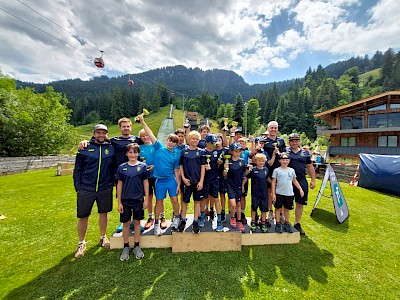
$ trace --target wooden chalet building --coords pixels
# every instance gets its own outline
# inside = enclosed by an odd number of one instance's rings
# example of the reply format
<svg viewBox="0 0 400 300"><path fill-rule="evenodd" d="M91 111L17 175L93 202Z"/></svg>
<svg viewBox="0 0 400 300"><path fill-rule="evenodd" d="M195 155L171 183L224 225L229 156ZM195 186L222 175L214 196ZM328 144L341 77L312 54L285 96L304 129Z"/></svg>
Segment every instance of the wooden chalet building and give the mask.
<svg viewBox="0 0 400 300"><path fill-rule="evenodd" d="M345 158L358 159L358 154L363 153L387 155L400 155L400 91L390 91L381 94L363 99L344 105L322 112L315 114L314 117L319 118L326 122L328 126L317 126L317 134L321 135L330 136L330 141L331 145L328 150L329 157L341 157Z"/></svg>

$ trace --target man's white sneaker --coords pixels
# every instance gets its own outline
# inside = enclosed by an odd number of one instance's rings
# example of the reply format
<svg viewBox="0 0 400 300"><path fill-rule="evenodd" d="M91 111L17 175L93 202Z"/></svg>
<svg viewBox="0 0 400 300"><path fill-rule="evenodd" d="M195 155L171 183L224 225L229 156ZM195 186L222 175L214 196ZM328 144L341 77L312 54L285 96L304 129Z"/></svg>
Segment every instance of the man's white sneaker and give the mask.
<svg viewBox="0 0 400 300"><path fill-rule="evenodd" d="M84 253L86 249L86 243L79 243L78 246L77 250L75 252L74 257L76 258L80 258L84 256Z"/></svg>
<svg viewBox="0 0 400 300"><path fill-rule="evenodd" d="M172 223L171 228L175 230L178 230L178 228L180 224L180 217L178 216L174 216Z"/></svg>

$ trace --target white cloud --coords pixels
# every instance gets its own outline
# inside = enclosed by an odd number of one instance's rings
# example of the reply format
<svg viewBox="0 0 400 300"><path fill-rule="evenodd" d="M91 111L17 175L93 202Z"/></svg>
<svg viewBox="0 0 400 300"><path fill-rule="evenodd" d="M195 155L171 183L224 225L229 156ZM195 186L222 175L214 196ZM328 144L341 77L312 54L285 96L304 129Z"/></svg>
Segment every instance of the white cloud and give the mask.
<svg viewBox="0 0 400 300"><path fill-rule="evenodd" d="M169 65L183 64L188 67L198 67L203 69L220 68L232 69L242 75L253 74L265 76L283 68L294 68L299 54L309 51L321 51L329 55L334 55L374 53L377 49L385 50L389 47L400 48L400 36L398 32L400 19L392 16L397 3L393 0L382 0L369 10L366 25L359 25L352 17L351 10L361 3L355 0L298 1L292 0L260 1L256 0L236 1L222 0L218 1L206 0L181 1L173 0L77 1L21 0L70 32L69 33L45 19L19 2L9 0L2 8L55 36L51 37L0 10L0 51L2 71L25 81L45 82L67 78L80 78L85 79L112 71L116 72L135 73ZM104 50L105 70L94 68L92 60L100 54L97 49ZM281 23L283 29L273 37L268 29ZM55 38L61 39L79 50L67 46Z"/></svg>

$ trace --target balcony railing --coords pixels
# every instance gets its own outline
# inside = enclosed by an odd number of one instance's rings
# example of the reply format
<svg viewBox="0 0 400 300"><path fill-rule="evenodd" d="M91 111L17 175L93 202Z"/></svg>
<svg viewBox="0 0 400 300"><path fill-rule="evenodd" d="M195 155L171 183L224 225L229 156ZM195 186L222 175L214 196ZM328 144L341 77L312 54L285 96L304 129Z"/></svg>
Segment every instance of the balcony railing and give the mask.
<svg viewBox="0 0 400 300"><path fill-rule="evenodd" d="M371 128L351 129L338 129L337 127L331 126L317 126L317 134L320 135L329 135L333 134L350 133L361 133L378 132L399 131L400 131L400 127L389 127Z"/></svg>

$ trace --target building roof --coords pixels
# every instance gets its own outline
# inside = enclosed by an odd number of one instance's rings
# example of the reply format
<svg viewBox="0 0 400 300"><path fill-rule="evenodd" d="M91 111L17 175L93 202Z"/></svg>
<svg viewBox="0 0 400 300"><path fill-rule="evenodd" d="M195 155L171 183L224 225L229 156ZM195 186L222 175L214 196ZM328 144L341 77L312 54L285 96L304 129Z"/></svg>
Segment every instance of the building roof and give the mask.
<svg viewBox="0 0 400 300"><path fill-rule="evenodd" d="M384 98L390 96L395 95L400 97L400 91L389 91L387 92L373 96L353 102L322 112L314 114L314 117L318 117L320 118L331 114L337 112L343 111L361 104L369 102L380 98Z"/></svg>

